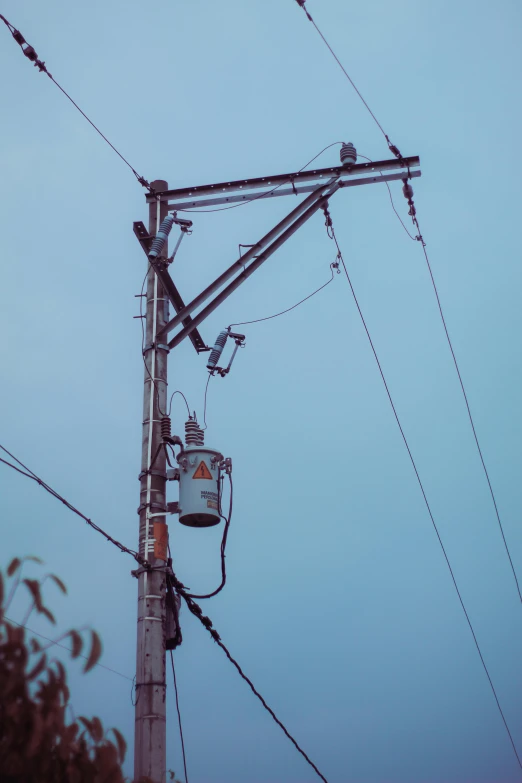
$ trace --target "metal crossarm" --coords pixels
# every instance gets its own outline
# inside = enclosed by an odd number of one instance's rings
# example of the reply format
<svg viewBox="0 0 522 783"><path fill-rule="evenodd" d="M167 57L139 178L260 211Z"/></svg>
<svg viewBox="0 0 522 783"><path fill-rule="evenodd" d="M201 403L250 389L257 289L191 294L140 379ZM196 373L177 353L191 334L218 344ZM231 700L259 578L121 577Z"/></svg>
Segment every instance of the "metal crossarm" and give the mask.
<svg viewBox="0 0 522 783"><path fill-rule="evenodd" d="M341 178L344 187L350 187L377 182L420 176L418 169L420 162L418 155L401 159L393 159L352 165L310 170L272 176L239 180L165 191L145 197L149 203L158 200L167 204L169 209L196 209L228 203L246 202L253 200L311 192L321 184L335 178ZM252 190L263 191L254 196L248 194ZM402 170L392 176L387 172Z"/></svg>

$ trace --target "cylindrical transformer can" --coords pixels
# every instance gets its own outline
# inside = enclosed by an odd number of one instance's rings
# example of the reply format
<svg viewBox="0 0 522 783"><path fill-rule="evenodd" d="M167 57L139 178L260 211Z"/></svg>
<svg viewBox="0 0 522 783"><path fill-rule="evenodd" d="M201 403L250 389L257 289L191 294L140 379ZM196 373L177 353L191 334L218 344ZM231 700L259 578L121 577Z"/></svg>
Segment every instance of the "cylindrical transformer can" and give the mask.
<svg viewBox="0 0 522 783"><path fill-rule="evenodd" d="M192 527L208 527L218 524L220 520L219 507L219 465L223 458L222 454L212 449L202 446L189 446L178 454L177 460L180 467L179 509L179 519L182 524Z"/></svg>

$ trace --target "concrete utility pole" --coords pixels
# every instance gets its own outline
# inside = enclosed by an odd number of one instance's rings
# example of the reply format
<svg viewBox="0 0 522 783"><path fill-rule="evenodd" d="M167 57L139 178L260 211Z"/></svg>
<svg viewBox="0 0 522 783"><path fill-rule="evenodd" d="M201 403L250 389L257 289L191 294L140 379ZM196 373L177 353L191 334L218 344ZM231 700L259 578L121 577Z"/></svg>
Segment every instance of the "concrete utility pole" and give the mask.
<svg viewBox="0 0 522 783"><path fill-rule="evenodd" d="M162 412L166 413L167 387L167 348L157 344L156 336L168 321L169 315L168 301L158 277L150 265L147 278L145 344L145 363L142 452L140 482L139 534L139 552L152 566L161 569L153 571L139 569L136 685L134 778L137 782L145 776L155 783L163 783L166 773L166 590L165 561L155 556L154 521L165 523L166 497L166 456L162 445L161 422ZM149 204L149 234L154 236L169 207L158 200ZM157 179L151 186L158 191L167 190L167 182Z"/></svg>
<svg viewBox="0 0 522 783"><path fill-rule="evenodd" d="M134 222L134 232L148 259L145 353L146 362L143 424L142 471L140 475L139 554L148 561L148 568L135 571L139 578L135 737L135 781L146 778L154 783L164 783L166 776L166 683L167 605L166 601L167 539L166 464L165 443L183 445L178 436L170 436L170 422L166 421L162 431L162 420L167 410L167 353L188 337L198 354L210 351L196 328L317 212L323 210L328 228L328 200L341 189L402 180L405 194L410 180L421 175L418 156L357 164L355 147L349 143L341 146L340 166L169 190L166 181L156 180L146 198L149 208L149 229L140 221ZM191 233L192 221L177 217L177 212L260 199L294 196L306 195L279 223L186 305L170 275L167 246L161 244L176 223L181 232L173 256L184 235ZM236 349L245 337L231 332L221 332L207 363L208 371L226 374L229 370L215 365L229 337L236 341ZM190 505L200 501L198 492L186 492L183 509L173 502L169 513L182 513L181 522L199 511ZM186 483L202 477L182 467L170 477ZM186 436L185 451L178 455L179 464L187 462L192 443ZM171 636L168 649L181 643ZM169 321L169 301L176 314ZM170 606L170 622L178 623ZM217 496L219 474L213 479ZM160 223L169 216L158 235ZM169 339L169 335L177 326L178 332ZM206 499L208 509L213 502ZM199 309L210 298L210 303Z"/></svg>

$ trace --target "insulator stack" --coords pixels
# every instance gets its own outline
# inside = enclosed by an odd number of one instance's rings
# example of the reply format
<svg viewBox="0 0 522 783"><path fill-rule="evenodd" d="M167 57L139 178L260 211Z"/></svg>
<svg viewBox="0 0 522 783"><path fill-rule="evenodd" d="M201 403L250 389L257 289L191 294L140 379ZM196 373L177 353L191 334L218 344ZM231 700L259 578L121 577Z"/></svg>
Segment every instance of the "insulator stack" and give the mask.
<svg viewBox="0 0 522 783"><path fill-rule="evenodd" d="M161 434L164 441L171 438L171 420L169 416L163 416L161 420Z"/></svg>
<svg viewBox="0 0 522 783"><path fill-rule="evenodd" d="M199 426L199 425L195 419L189 419L185 424L185 440L186 446L204 446L204 431Z"/></svg>
<svg viewBox="0 0 522 783"><path fill-rule="evenodd" d="M414 193L412 186L407 181L405 182L404 182L402 190L405 197L405 198L409 200L413 197Z"/></svg>
<svg viewBox="0 0 522 783"><path fill-rule="evenodd" d="M357 159L357 154L356 149L350 141L349 143L343 143L341 147L340 154L340 158L342 166L351 166L356 163Z"/></svg>
<svg viewBox="0 0 522 783"><path fill-rule="evenodd" d="M167 215L161 223L157 234L153 241L151 248L148 255L154 261L161 253L166 243L175 219L173 215Z"/></svg>
<svg viewBox="0 0 522 783"><path fill-rule="evenodd" d="M225 330L219 333L214 346L210 354L207 366L208 370L213 370L215 368L224 348L227 340L228 334L228 330Z"/></svg>

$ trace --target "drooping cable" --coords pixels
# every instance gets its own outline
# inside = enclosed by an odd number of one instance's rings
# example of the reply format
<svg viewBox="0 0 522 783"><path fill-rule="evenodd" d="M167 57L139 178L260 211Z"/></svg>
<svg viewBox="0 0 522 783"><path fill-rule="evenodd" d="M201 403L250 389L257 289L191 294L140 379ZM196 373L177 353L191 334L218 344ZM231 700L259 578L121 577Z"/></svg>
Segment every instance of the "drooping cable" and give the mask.
<svg viewBox="0 0 522 783"><path fill-rule="evenodd" d="M288 179L272 189L268 192L259 194L236 204L224 207L209 209L189 209L177 208L177 212L194 212L199 213L204 212L208 213L224 211L237 208L253 202L259 199L267 197L285 185L290 184L292 180ZM334 142L324 148L295 173L299 173L303 171L322 154L333 146L343 144L343 142Z"/></svg>
<svg viewBox="0 0 522 783"><path fill-rule="evenodd" d="M176 394L179 394L183 399L186 405L188 414L190 418L191 413L190 410L189 405L185 396L180 390L175 390L171 395L169 405L168 413L169 417L171 415L172 403L173 399Z"/></svg>
<svg viewBox="0 0 522 783"><path fill-rule="evenodd" d="M402 160L402 156L396 145L392 144L389 137L354 82L333 49L305 6L305 0L295 0L304 11L308 19L312 24L347 79L366 108L383 135L391 152L400 160Z"/></svg>
<svg viewBox="0 0 522 783"><path fill-rule="evenodd" d="M153 192L153 189L148 181L143 177L139 175L129 162L108 139L65 90L55 79L48 70L44 62L39 59L37 54L33 47L29 45L23 36L4 16L0 14L0 20L3 21L11 33L14 39L21 49L23 54L38 68L41 73L45 73L50 79L81 114L93 128L111 148L128 167L142 186Z"/></svg>
<svg viewBox="0 0 522 783"><path fill-rule="evenodd" d="M179 704L177 681L174 663L173 651L171 649L170 654L174 684L176 707L177 711L180 736L185 776L185 783L189 783L187 771L186 756L183 732L181 714Z"/></svg>
<svg viewBox="0 0 522 783"><path fill-rule="evenodd" d="M400 215L395 206L389 182L385 181L384 185L385 184L388 190L390 200L392 208L397 218L405 231L411 240L415 241L418 238L411 234L403 221ZM358 152L357 154L358 158L362 158L367 161L373 163L374 161L366 156L362 155Z"/></svg>
<svg viewBox="0 0 522 783"><path fill-rule="evenodd" d="M37 483L50 494L64 504L70 510L82 519L97 532L104 536L106 540L116 546L120 551L131 555L139 564L148 569L150 565L139 553L125 546L106 532L85 515L76 508L57 492L53 489L3 446L0 443L0 448L19 464L25 470L21 470L9 462L1 458L0 461L30 479Z"/></svg>
<svg viewBox="0 0 522 783"><path fill-rule="evenodd" d="M190 593L186 593L190 598L200 600L212 598L221 592L225 586L227 578L226 571L226 547L230 524L232 519L233 499L233 483L231 473L228 473L230 488L230 496L228 517L225 517L222 512L221 500L222 496L221 477L218 481L218 511L220 516L225 522L220 550L221 562L221 574L222 576L220 585L212 593L201 595Z"/></svg>
<svg viewBox="0 0 522 783"><path fill-rule="evenodd" d="M206 421L207 403L207 399L208 389L210 381L213 376L213 375L210 371L208 377L208 378L206 383L204 397L204 401L203 418L204 424L203 431L205 431L206 430L208 426Z"/></svg>
<svg viewBox="0 0 522 783"><path fill-rule="evenodd" d="M326 223L328 234L335 243L352 295L372 351L396 421L413 468L433 527L446 562L456 592L474 641L480 659L488 680L504 725L519 765L522 770L522 761L519 755L499 700L470 618L466 608L461 594L447 553L432 511L415 461L396 409L376 350L358 300L341 251L335 232L332 220L327 208L325 208Z"/></svg>
<svg viewBox="0 0 522 783"><path fill-rule="evenodd" d="M233 657L223 642L218 632L213 628L213 624L209 617L203 615L202 609L189 595L186 591L183 585L172 572L167 573L167 580L170 580L172 586L184 600L190 612L199 619L203 626L207 629L214 640L223 651L229 660L234 666L244 681L247 683L254 694L294 746L321 779L326 783L329 783L314 763L300 746L285 726L279 719L256 688L252 682L243 671L240 665Z"/></svg>
<svg viewBox="0 0 522 783"><path fill-rule="evenodd" d="M276 318L293 310L311 298L322 290L332 282L334 278L334 270L336 270L339 275L338 262L337 260L330 264L331 272L331 278L325 283L303 299L292 306L280 312L264 318L256 319L251 321L234 323L230 324L228 328L230 328L241 325L248 325Z"/></svg>

